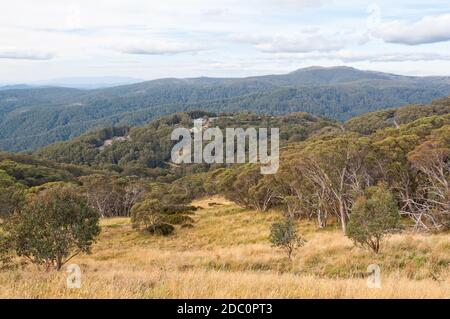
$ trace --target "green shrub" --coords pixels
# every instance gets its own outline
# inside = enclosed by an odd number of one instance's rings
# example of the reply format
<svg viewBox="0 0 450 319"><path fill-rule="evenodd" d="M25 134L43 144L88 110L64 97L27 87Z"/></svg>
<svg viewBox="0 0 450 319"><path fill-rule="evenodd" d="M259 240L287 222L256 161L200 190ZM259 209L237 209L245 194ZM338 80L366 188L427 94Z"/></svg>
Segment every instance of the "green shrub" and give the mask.
<svg viewBox="0 0 450 319"><path fill-rule="evenodd" d="M284 250L287 254L289 259L291 259L293 253L296 248L305 245L306 241L298 232L295 222L291 219L287 219L280 222L273 223L271 227L270 240L274 247L278 247Z"/></svg>
<svg viewBox="0 0 450 319"><path fill-rule="evenodd" d="M37 189L27 195L23 204L4 224L4 230L7 238L18 256L23 256L34 263L45 265L47 270L52 268L59 270L69 260L80 252L88 253L95 238L100 232L99 221L99 215L89 207L87 200L76 187L62 183L52 183L47 187L41 187L41 191Z"/></svg>
<svg viewBox="0 0 450 319"><path fill-rule="evenodd" d="M154 199L147 199L134 205L131 210L131 220L133 228L140 229L148 229L155 225L159 224L162 218L161 213L161 205L159 201Z"/></svg>
<svg viewBox="0 0 450 319"><path fill-rule="evenodd" d="M146 230L150 233L156 235L167 236L173 233L175 229L176 228L172 225L167 223L158 223L147 228Z"/></svg>
<svg viewBox="0 0 450 319"><path fill-rule="evenodd" d="M168 235L174 231L173 225L181 225L195 222L191 217L184 215L197 208L192 206L178 205L164 205L158 200L149 198L134 205L131 211L131 219L133 227L139 230L145 230L153 234Z"/></svg>
<svg viewBox="0 0 450 319"><path fill-rule="evenodd" d="M357 245L371 249L375 253L379 253L381 241L389 234L396 232L401 229L400 217L397 204L391 192L383 185L367 188L365 195L358 198L353 207L347 227L346 234Z"/></svg>

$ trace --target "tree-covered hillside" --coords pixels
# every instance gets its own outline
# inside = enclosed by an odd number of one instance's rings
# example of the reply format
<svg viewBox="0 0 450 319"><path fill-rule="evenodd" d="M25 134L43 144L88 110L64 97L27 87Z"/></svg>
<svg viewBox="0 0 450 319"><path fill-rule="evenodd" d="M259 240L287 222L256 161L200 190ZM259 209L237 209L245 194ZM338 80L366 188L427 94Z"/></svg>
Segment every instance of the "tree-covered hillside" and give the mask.
<svg viewBox="0 0 450 319"><path fill-rule="evenodd" d="M0 149L12 151L34 150L57 141L71 139L93 129L110 126L139 125L161 116L178 112L200 109L218 113L248 110L258 113L281 115L293 112L305 112L341 120L375 110L414 103L427 103L436 98L450 95L450 80L446 77L410 77L374 72L362 71L346 67L324 68L314 67L298 70L289 74L242 78L216 78L164 79L111 88L91 90L82 90L62 88L22 89L0 91Z"/></svg>
<svg viewBox="0 0 450 319"><path fill-rule="evenodd" d="M51 161L27 154L19 154L0 152L0 170L3 174L7 175L16 182L28 187L38 186L47 183L52 182L63 181L67 182L71 181L75 181L78 177L92 174L99 172L89 167L71 164L60 163L53 161Z"/></svg>
<svg viewBox="0 0 450 319"><path fill-rule="evenodd" d="M313 135L325 131L341 130L339 122L303 113L294 113L282 116L259 115L254 113L225 114L218 116L212 113L201 111L191 111L165 116L146 125L134 127L114 127L106 128L86 134L66 142L59 142L40 149L35 154L39 157L58 162L92 166L112 170L128 175L135 175L153 177L171 176L172 179L199 171L209 170L209 165L195 164L177 167L170 163L171 149L175 143L170 137L173 130L178 127L192 128L194 119L202 117L206 126L224 129L228 127L239 127L244 129L249 127L280 128L280 139L281 145L302 141Z"/></svg>
<svg viewBox="0 0 450 319"><path fill-rule="evenodd" d="M368 113L351 119L345 123L345 127L350 130L364 134L370 134L380 129L391 127L398 127L399 125L409 123L422 117L437 115L444 115L450 113L450 98L435 99L430 105L411 105L399 108L395 108Z"/></svg>

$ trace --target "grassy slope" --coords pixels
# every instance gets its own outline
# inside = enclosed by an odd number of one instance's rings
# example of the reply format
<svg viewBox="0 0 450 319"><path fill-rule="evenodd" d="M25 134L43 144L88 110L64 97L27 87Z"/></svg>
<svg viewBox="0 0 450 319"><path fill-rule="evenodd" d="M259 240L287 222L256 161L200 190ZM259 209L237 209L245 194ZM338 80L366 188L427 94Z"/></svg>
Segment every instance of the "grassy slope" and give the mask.
<svg viewBox="0 0 450 319"><path fill-rule="evenodd" d="M21 270L0 273L0 297L46 298L50 297L157 298L189 298L234 297L279 298L325 297L334 298L359 297L365 298L380 297L441 297L450 297L450 243L448 234L432 235L402 234L392 237L378 257L356 247L336 229L317 231L312 223L302 222L299 227L309 242L304 247L298 250L292 263L288 262L280 251L271 247L267 240L270 224L280 216L277 212L258 213L242 209L219 198L197 201L195 205L204 207L195 215L196 223L193 229L178 229L177 234L168 238L157 238L136 233L130 226L128 218L102 220L103 231L91 255L78 256L73 262L79 264L82 270L82 289L65 289L66 275L65 271L45 273L30 265ZM368 265L373 263L380 264L382 272L382 287L378 289L368 289L363 275ZM208 207L207 202L222 202L220 206Z"/></svg>

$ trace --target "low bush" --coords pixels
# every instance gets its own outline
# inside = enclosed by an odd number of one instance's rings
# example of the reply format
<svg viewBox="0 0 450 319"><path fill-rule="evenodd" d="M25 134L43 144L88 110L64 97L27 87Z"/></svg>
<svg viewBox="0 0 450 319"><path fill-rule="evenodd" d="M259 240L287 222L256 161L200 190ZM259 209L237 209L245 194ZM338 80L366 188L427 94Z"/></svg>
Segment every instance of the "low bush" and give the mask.
<svg viewBox="0 0 450 319"><path fill-rule="evenodd" d="M167 223L158 223L147 228L146 230L150 233L156 235L167 236L173 233L175 229L176 228L172 225Z"/></svg>

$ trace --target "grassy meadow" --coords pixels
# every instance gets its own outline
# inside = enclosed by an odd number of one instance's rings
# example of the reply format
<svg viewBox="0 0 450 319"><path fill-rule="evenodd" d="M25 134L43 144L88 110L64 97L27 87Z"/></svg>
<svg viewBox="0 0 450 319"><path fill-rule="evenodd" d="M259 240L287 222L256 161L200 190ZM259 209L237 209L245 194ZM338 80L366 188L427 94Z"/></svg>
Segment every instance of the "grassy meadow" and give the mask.
<svg viewBox="0 0 450 319"><path fill-rule="evenodd" d="M292 261L288 260L282 251L271 246L268 239L271 224L280 217L278 212L259 213L239 207L218 197L196 201L192 204L202 207L193 216L196 222L193 228L177 228L176 233L168 237L157 237L140 233L132 229L129 218L102 219L102 232L94 246L92 255L80 255L69 262L80 265L82 273L80 289L68 289L65 282L68 275L65 270L45 272L33 265L22 263L18 269L0 272L0 298L450 298L450 235L445 233L432 235L405 233L390 237L378 255L354 246L342 233L337 225L325 230L318 230L313 222L303 221L299 223L300 231L308 241L305 246L297 250ZM381 288L367 288L367 267L371 264L378 264L381 268Z"/></svg>

